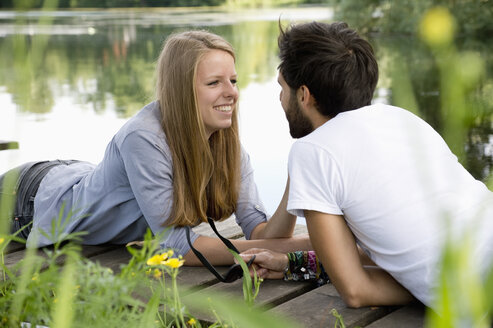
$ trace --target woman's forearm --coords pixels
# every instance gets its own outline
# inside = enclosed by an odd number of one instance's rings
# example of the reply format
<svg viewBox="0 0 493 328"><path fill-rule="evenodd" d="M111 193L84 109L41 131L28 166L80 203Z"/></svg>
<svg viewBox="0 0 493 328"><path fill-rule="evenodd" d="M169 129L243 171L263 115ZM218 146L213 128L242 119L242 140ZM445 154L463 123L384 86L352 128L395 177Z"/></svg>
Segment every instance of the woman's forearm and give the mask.
<svg viewBox="0 0 493 328"><path fill-rule="evenodd" d="M260 239L252 240L230 240L240 252L253 248L261 248L268 249L283 253L299 250L311 250L311 246L309 238L306 235L297 237L287 238ZM229 265L234 262L233 257L222 241L217 238L204 236L199 236L192 245L203 254L212 265ZM192 266L198 266L202 265L198 258L195 255L191 249L184 257L185 261L185 265Z"/></svg>

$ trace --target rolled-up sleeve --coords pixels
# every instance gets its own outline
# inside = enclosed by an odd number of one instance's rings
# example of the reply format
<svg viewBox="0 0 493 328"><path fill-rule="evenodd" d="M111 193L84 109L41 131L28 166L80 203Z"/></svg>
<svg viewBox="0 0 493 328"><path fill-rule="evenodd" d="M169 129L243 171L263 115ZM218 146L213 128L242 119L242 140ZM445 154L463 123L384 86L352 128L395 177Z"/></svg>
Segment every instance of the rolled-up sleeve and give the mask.
<svg viewBox="0 0 493 328"><path fill-rule="evenodd" d="M186 228L182 227L170 227L164 231L164 237L160 240L164 240L159 245L164 249L172 249L175 251L176 255L180 255L185 256L189 252L190 248L186 238ZM196 234L191 228L190 231L190 236L192 245L200 235Z"/></svg>
<svg viewBox="0 0 493 328"><path fill-rule="evenodd" d="M237 205L237 209L235 213L237 225L239 225L247 239L251 239L251 234L255 227L259 224L267 221L268 215L263 204L260 199L254 179L254 172L251 165L249 155L242 148L242 156L241 179L240 190Z"/></svg>

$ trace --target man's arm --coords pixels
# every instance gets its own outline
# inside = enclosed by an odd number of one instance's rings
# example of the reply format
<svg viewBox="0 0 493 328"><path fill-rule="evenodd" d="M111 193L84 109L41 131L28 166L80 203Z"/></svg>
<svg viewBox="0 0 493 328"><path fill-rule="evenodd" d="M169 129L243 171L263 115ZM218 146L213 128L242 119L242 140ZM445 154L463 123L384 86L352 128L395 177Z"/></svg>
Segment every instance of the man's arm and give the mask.
<svg viewBox="0 0 493 328"><path fill-rule="evenodd" d="M281 201L277 209L273 215L268 222L259 224L252 232L251 239L279 238L291 237L293 233L296 222L296 216L292 215L286 211L289 192L289 177L288 177L284 193Z"/></svg>
<svg viewBox="0 0 493 328"><path fill-rule="evenodd" d="M377 267L364 267L361 261L359 252L352 233L341 215L334 215L313 211L304 210L311 242L330 279L347 305L351 307L404 304L414 300L413 296L392 277L385 271Z"/></svg>

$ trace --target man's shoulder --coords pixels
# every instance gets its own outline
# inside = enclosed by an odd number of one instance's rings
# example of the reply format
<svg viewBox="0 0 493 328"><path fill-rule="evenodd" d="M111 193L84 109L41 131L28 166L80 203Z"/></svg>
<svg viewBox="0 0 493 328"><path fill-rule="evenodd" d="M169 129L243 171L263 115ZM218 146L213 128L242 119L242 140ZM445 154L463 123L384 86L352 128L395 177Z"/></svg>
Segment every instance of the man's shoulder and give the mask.
<svg viewBox="0 0 493 328"><path fill-rule="evenodd" d="M333 158L332 154L334 149L334 142L318 136L311 133L311 134L299 139L293 143L291 148L289 157L289 161L297 160L301 160L302 162L307 163L311 160L318 161L322 157L328 156Z"/></svg>
<svg viewBox="0 0 493 328"><path fill-rule="evenodd" d="M386 104L375 104L349 111L342 112L322 125L306 136L295 141L291 150L297 153L309 149L313 151L323 151L331 153L347 153L347 149L363 147L366 140L378 137L378 131L387 130L391 127L396 128L401 125L395 122L406 122L416 116L404 109Z"/></svg>

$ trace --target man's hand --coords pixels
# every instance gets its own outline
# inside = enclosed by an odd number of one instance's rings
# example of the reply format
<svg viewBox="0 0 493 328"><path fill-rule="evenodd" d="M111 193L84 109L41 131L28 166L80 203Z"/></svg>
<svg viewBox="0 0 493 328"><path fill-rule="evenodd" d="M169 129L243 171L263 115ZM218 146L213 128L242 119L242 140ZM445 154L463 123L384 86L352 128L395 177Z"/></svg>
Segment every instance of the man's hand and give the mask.
<svg viewBox="0 0 493 328"><path fill-rule="evenodd" d="M257 248L253 248L241 253L240 255L245 262L249 261L253 255L255 255L254 266L258 277L264 279L282 279L284 275L284 271L288 264L288 258L286 254L280 253L265 249ZM253 270L251 269L249 274L253 275Z"/></svg>

